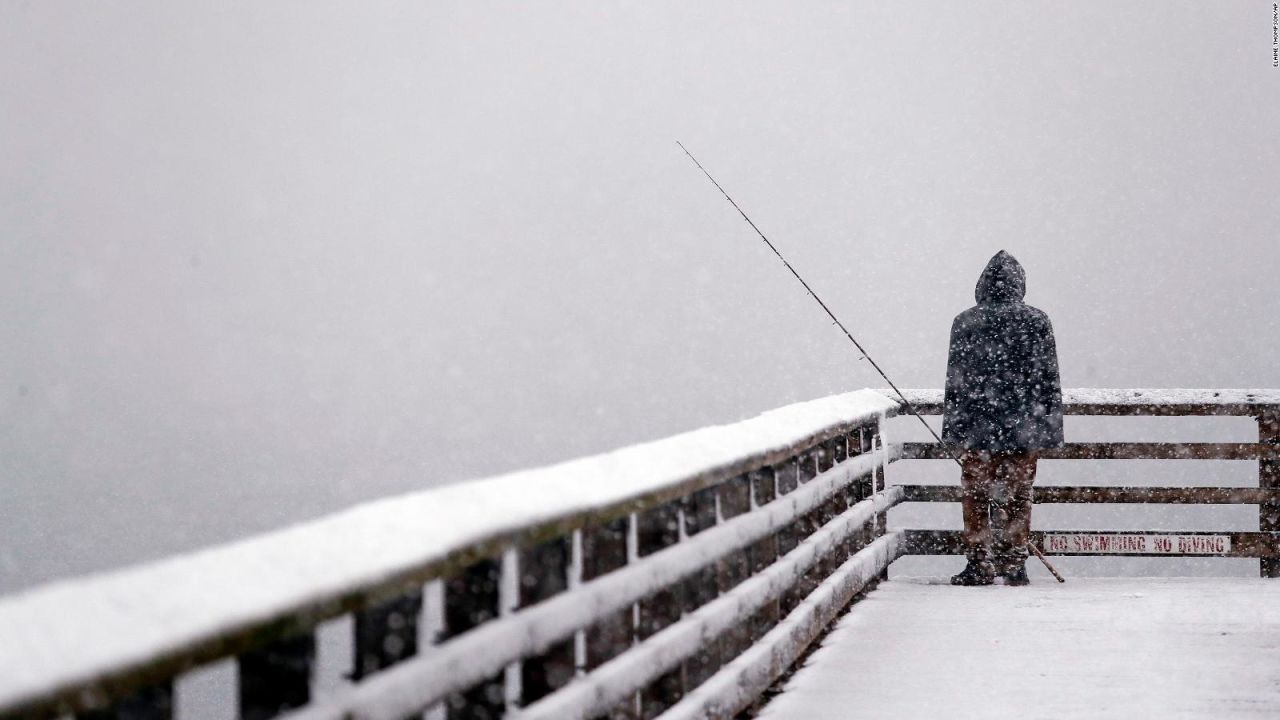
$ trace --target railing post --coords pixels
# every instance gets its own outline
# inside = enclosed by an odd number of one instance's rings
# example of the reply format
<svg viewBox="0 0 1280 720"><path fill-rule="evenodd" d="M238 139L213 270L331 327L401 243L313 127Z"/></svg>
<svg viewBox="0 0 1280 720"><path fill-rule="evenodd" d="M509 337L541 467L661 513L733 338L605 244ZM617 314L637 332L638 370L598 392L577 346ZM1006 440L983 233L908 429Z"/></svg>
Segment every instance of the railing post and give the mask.
<svg viewBox="0 0 1280 720"><path fill-rule="evenodd" d="M1259 457L1258 488L1272 490L1280 490L1280 458L1276 454L1280 449L1280 407L1269 407L1264 413L1257 417L1260 444L1264 445L1265 452ZM1280 505L1269 503L1259 505L1259 530L1265 532L1280 531ZM1280 558L1271 557L1260 559L1260 576L1267 578L1280 578ZM1274 552L1275 542L1267 544Z"/></svg>
<svg viewBox="0 0 1280 720"><path fill-rule="evenodd" d="M566 535L518 552L519 606L524 607L547 599L567 589L572 539ZM570 638L554 646L542 655L525 659L521 665L521 706L535 701L568 683L574 677L575 663L574 639Z"/></svg>
<svg viewBox="0 0 1280 720"><path fill-rule="evenodd" d="M836 446L834 440L826 440L814 450L817 457L817 470L820 475L830 470L836 465ZM821 528L838 516L842 510L837 504L842 497L841 493L836 492L818 508L816 527ZM817 566L820 582L831 574L845 559L837 552L832 552L822 559Z"/></svg>
<svg viewBox="0 0 1280 720"><path fill-rule="evenodd" d="M627 516L599 526L590 526L582 530L582 580L587 581L623 567L628 563L629 553L628 549L631 517ZM590 671L630 648L634 641L635 608L631 605L612 617L587 629L585 633L584 670ZM635 717L635 698L622 703L607 716L617 720Z"/></svg>
<svg viewBox="0 0 1280 720"><path fill-rule="evenodd" d="M774 467L767 467L752 473L751 500L753 510L776 499L776 472ZM764 538L750 548L750 573L754 575L764 570L778 558L778 536L774 534ZM751 638L753 643L775 626L779 618L779 602L775 599L764 606L752 619Z"/></svg>
<svg viewBox="0 0 1280 720"><path fill-rule="evenodd" d="M856 440L859 454L868 454L875 450L874 441L876 434L876 428L872 425L864 425L858 429ZM876 473L874 469L867 473L859 483L858 500L864 500L872 496L876 490ZM860 548L868 545L874 540L876 523L874 517L863 528L859 535L859 542Z"/></svg>
<svg viewBox="0 0 1280 720"><path fill-rule="evenodd" d="M446 637L452 637L497 617L499 613L500 560L486 559L468 566L455 576L446 579L444 587L444 633ZM499 674L465 692L451 695L446 702L448 720L493 720L502 716L505 710L504 676Z"/></svg>
<svg viewBox="0 0 1280 720"><path fill-rule="evenodd" d="M637 555L643 557L675 544L680 540L680 514L678 503L668 503L637 513ZM656 592L638 604L637 638L641 641L678 621L683 610L682 585L677 585ZM678 667L659 677L640 693L641 717L645 719L654 718L673 705L683 696L682 670Z"/></svg>
<svg viewBox="0 0 1280 720"><path fill-rule="evenodd" d="M844 493L846 497L846 504L851 507L866 498L870 480L865 477L858 477L851 482ZM844 436L846 452L846 456L851 459L864 453L862 441L863 431L860 427L851 430ZM847 543L849 554L855 553L864 547L867 541L867 534L863 528L851 535Z"/></svg>
<svg viewBox="0 0 1280 720"><path fill-rule="evenodd" d="M782 497L798 488L800 480L800 459L792 458L775 467L775 480L776 496ZM777 535L777 556L782 557L794 550L800 542L801 534L800 526L802 521L798 518L795 522L786 525ZM779 598L779 616L783 617L790 613L798 601L794 593L790 589Z"/></svg>
<svg viewBox="0 0 1280 720"><path fill-rule="evenodd" d="M238 657L240 719L245 720L268 720L288 710L306 705L310 700L310 687L316 647L314 631L309 631L278 641Z"/></svg>
<svg viewBox="0 0 1280 720"><path fill-rule="evenodd" d="M814 565L785 592L782 599L782 613L787 615L798 606L821 582L824 576L823 571L827 559L823 559ZM823 508L819 507L799 517L794 524L796 537L794 543L787 549L788 553L797 544L810 536L821 527ZM813 480L818 474L819 453L817 449L810 449L800 453L797 457L798 484L803 485Z"/></svg>
<svg viewBox="0 0 1280 720"><path fill-rule="evenodd" d="M423 594L419 588L402 596L366 609L354 614L354 655L352 679L358 681L367 676L417 654L418 648L418 628L422 612Z"/></svg>
<svg viewBox="0 0 1280 720"><path fill-rule="evenodd" d="M744 475L732 479L720 485L718 489L719 521L724 521L751 511L751 493L750 476ZM748 551L744 549L730 554L718 563L718 589L721 594L727 593L749 577L751 571ZM722 662L727 661L744 651L750 646L750 621L741 623L724 635L719 642L723 656Z"/></svg>
<svg viewBox="0 0 1280 720"><path fill-rule="evenodd" d="M685 537L691 537L716 525L719 520L717 509L717 491L714 487L701 490L684 497L682 513ZM717 597L719 588L717 566L710 565L693 574L684 584L684 612L691 612ZM720 643L716 641L704 644L696 654L683 663L684 685L686 690L699 685L716 672L721 664Z"/></svg>
<svg viewBox="0 0 1280 720"><path fill-rule="evenodd" d="M889 461L889 449L885 435L886 418L882 414L875 422L874 426L875 430L874 442L875 450L880 454L879 463L873 472L872 494L885 490L887 481L886 474ZM887 520L888 510L875 514L874 529L874 538L881 538L887 531ZM889 578L887 566L878 574L878 579L886 582Z"/></svg>

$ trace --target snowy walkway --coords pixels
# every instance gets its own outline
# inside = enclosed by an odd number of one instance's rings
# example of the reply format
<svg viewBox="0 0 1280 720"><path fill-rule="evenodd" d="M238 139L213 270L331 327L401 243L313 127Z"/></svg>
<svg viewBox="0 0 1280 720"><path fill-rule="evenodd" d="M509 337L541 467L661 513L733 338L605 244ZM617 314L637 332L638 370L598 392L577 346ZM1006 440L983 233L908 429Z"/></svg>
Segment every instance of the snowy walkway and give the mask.
<svg viewBox="0 0 1280 720"><path fill-rule="evenodd" d="M954 588L934 580L899 579L883 583L853 608L760 716L772 720L876 718L1018 718L1280 718L1280 580L1233 578L1175 579L1074 579L1063 585L1041 581L1027 588Z"/></svg>

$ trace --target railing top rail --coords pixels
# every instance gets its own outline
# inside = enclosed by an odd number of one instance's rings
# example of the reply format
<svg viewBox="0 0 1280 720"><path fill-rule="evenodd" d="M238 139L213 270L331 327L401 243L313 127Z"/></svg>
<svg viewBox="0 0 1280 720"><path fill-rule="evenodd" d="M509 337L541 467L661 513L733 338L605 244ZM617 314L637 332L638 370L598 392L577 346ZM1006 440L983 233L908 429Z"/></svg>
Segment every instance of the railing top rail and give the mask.
<svg viewBox="0 0 1280 720"><path fill-rule="evenodd" d="M1064 413L1074 415L1161 415L1165 416L1188 415L1256 415L1280 406L1280 389L1150 389L1077 388L1063 390ZM937 415L942 413L943 389L905 389L903 394L921 414ZM881 390L887 396L896 397L891 391Z"/></svg>
<svg viewBox="0 0 1280 720"><path fill-rule="evenodd" d="M259 644L267 634L281 634L395 595L407 587L450 572L509 545L541 540L590 522L600 522L667 501L785 459L806 448L897 411L897 403L869 389L778 408L737 424L711 427L562 464L372 502L324 518L246 540L119 571L50 584L0 599L0 708L11 707L138 668L161 676Z"/></svg>

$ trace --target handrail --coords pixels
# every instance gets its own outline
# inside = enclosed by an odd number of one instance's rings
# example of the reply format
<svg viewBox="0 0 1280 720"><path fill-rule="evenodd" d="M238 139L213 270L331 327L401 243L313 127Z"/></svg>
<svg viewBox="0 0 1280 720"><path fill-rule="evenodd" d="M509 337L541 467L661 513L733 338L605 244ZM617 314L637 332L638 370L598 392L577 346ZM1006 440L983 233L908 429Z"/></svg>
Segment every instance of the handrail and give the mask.
<svg viewBox="0 0 1280 720"><path fill-rule="evenodd" d="M1177 504L1280 504L1280 489L1268 489L1252 487L1227 487L1205 486L1190 487L1112 486L1039 486L1033 488L1033 500L1036 504L1057 503L1068 504L1123 503ZM960 502L962 493L959 485L924 484L903 484L897 486L905 490L904 502Z"/></svg>
<svg viewBox="0 0 1280 720"><path fill-rule="evenodd" d="M1033 532L1032 537L1050 555L1213 556L1259 558L1262 577L1280 577L1280 389L1156 390L1064 389L1064 413L1072 415L1121 416L1252 416L1258 424L1258 441L1245 443L1135 442L1073 442L1037 453L1043 460L1248 460L1258 462L1258 487L1121 487L1041 486L1033 488L1034 503L1257 504L1260 529L1256 532L1225 531L1216 533L1155 531L1059 530ZM960 532L940 530L904 530L903 539L906 554L957 554L963 552ZM906 502L957 502L962 498L959 485L902 485ZM935 415L943 413L942 390L904 390L904 395L922 415ZM903 443L897 452L902 459L949 459L949 455L935 442Z"/></svg>
<svg viewBox="0 0 1280 720"><path fill-rule="evenodd" d="M1069 415L1110 416L1140 415L1153 416L1255 416L1268 409L1280 406L1280 389L1136 389L1076 388L1062 390L1064 413ZM906 389L901 392L922 415L938 415L942 413L943 389ZM885 396L894 397L892 391L880 390Z"/></svg>
<svg viewBox="0 0 1280 720"><path fill-rule="evenodd" d="M243 682L264 668L275 673L294 655L313 657L315 625L345 613L356 613L357 643L378 645L397 623L388 620L400 607L419 608L422 584L435 578L468 577L518 549L536 562L539 551L596 527L605 539L614 520L631 524L630 555L636 555L634 534L674 502L677 506L708 490L724 495L727 518L729 485L775 467L801 467L799 481L806 481L834 462L832 455L859 453L883 420L896 414L896 404L871 390L864 390L781 408L733 425L711 427L569 463L375 502L320 520L240 542L131 569L43 586L0 601L0 717L40 717L97 709L153 691L171 699L173 678L189 669L220 658L240 656L241 705L281 702L282 689ZM306 682L283 702L282 708L306 703ZM465 582L456 593L462 601L477 600ZM509 596L500 603L509 609L525 603ZM881 447L876 468L889 461L887 447Z"/></svg>
<svg viewBox="0 0 1280 720"><path fill-rule="evenodd" d="M1076 459L1112 460L1127 459L1166 460L1255 460L1276 455L1276 448L1256 443L1187 443L1165 442L1154 443L1130 442L1076 442L1040 451L1038 457L1045 460ZM930 442L902 443L902 459L924 459L951 460L950 455L936 443Z"/></svg>

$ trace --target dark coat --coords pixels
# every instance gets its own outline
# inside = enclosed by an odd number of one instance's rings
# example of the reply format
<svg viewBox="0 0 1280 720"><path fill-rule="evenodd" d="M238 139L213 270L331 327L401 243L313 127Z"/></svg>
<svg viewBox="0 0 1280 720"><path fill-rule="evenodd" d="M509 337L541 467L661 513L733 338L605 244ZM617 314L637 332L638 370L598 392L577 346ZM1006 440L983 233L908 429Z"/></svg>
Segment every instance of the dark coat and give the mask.
<svg viewBox="0 0 1280 720"><path fill-rule="evenodd" d="M975 294L978 304L956 316L952 326L944 404L943 442L957 448L996 451L1027 451L1063 445L1062 398L1056 347L1051 323L1043 311L1023 303L1026 273L1016 259L1002 250L990 260L978 281Z"/></svg>

